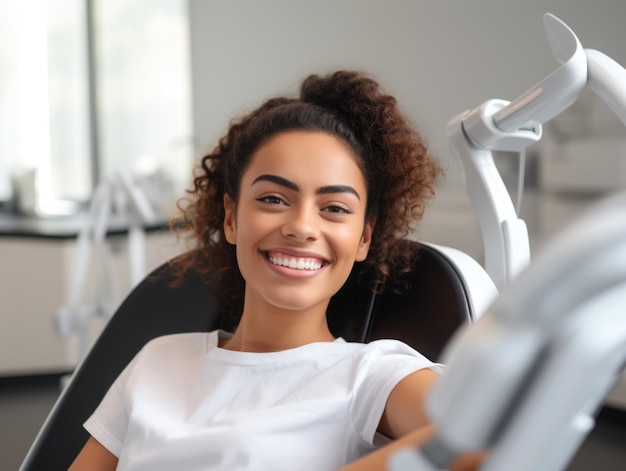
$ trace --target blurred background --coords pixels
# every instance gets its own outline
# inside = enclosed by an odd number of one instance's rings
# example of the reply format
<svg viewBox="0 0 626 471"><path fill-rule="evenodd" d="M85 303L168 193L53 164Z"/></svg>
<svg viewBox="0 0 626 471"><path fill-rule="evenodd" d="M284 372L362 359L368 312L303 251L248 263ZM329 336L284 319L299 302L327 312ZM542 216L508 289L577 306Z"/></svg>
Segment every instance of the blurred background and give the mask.
<svg viewBox="0 0 626 471"><path fill-rule="evenodd" d="M477 232L457 240L446 222L472 224L472 213L467 210L460 167L449 158L445 132L448 119L491 98L513 99L557 67L544 35L542 16L547 10L562 18L576 33L585 47L601 50L619 62L626 62L622 21L626 13L626 5L618 0L588 2L581 0L529 0L524 2L379 0L262 1L164 0L1 0L0 9L0 209L44 217L74 213L78 204L87 202L97 184L117 172L131 173L159 211L168 216L190 181L191 167L198 156L212 148L231 120L273 95L295 92L301 79L309 73L323 73L342 68L361 69L378 79L387 91L396 96L448 173L439 181L439 196L422 228L421 235L481 256ZM544 139L528 154L526 185L531 192L524 211L537 243L588 199L626 185L622 126L596 97L586 93L570 110L544 126ZM516 183L517 160L506 155L498 161L506 183ZM548 196L537 202L532 189Z"/></svg>

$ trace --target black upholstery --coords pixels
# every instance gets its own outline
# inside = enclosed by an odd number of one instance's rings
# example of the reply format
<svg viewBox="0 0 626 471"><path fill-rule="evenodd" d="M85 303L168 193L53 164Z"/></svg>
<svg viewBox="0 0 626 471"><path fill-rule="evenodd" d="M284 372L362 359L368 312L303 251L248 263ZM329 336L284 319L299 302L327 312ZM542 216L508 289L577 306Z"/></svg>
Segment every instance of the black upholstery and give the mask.
<svg viewBox="0 0 626 471"><path fill-rule="evenodd" d="M197 274L189 272L181 288L170 288L171 275L169 265L164 264L133 290L120 306L58 400L36 439L20 469L26 471L67 469L89 436L81 425L95 408L117 375L147 341L155 337L171 333L212 330L220 326L214 299ZM404 341L433 360L437 359L445 343L456 329L471 316L466 290L454 267L441 254L431 247L423 246L413 271L406 278L409 289L401 295L393 293L375 294L367 288L367 283L353 272L341 291L334 296L328 310L329 325L333 333L350 341L368 341L380 338L396 338Z"/></svg>

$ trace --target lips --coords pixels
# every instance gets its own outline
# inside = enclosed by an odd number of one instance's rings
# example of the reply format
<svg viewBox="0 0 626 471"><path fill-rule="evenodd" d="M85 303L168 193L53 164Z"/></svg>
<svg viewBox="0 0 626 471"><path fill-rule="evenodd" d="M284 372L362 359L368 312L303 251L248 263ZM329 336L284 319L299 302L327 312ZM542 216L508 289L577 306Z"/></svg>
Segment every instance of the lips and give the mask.
<svg viewBox="0 0 626 471"><path fill-rule="evenodd" d="M326 261L320 258L314 257L298 257L284 253L275 251L274 251L264 253L267 259L271 264L297 270L315 271L321 269L326 263Z"/></svg>

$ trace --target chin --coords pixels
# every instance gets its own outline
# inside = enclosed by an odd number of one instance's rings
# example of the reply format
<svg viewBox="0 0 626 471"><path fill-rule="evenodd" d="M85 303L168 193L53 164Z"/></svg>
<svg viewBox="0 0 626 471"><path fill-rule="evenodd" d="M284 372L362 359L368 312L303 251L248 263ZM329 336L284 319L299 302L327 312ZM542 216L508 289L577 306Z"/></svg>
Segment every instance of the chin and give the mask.
<svg viewBox="0 0 626 471"><path fill-rule="evenodd" d="M325 311L329 301L330 297L311 298L310 296L289 296L287 297L279 296L267 297L266 300L269 304L280 310L294 312L303 312L312 309L321 308Z"/></svg>

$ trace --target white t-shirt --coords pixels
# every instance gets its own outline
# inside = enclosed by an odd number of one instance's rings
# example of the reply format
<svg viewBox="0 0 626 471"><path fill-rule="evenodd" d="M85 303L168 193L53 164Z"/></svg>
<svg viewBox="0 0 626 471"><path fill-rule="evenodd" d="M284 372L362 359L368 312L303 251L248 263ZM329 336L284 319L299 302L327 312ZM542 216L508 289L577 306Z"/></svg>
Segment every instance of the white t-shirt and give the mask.
<svg viewBox="0 0 626 471"><path fill-rule="evenodd" d="M400 341L380 340L365 344L343 341L314 343L283 351L267 353L236 352L218 347L218 341L226 333L215 331L208 333L175 334L154 339L145 346L119 376L85 426L88 432L119 459L118 469L138 471L181 470L334 470L366 454L382 443L376 431L390 392L401 379L422 368L440 368Z"/></svg>

